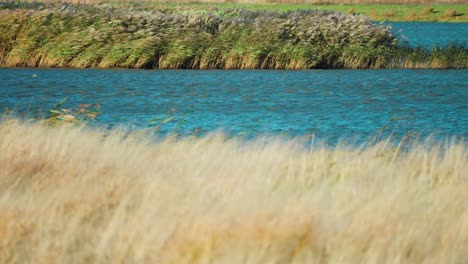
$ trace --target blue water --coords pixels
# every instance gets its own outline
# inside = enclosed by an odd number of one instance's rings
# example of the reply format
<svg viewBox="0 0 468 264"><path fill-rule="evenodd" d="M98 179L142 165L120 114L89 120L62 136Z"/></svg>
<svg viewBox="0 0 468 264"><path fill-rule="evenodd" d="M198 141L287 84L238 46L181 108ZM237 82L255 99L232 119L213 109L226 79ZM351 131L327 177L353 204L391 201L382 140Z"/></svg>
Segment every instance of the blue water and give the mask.
<svg viewBox="0 0 468 264"><path fill-rule="evenodd" d="M80 104L100 104L102 113L92 125L109 127L123 127L127 129L155 128L164 120L171 120L158 128L160 133L175 133L184 135L221 129L230 134L251 136L267 134L298 136L313 134L317 137L333 142L341 138L364 140L381 133L385 136L392 133L398 138L404 135L424 135L434 134L439 137L462 136L468 136L468 70L321 70L299 71L174 71L110 70L19 69L0 69L0 112L8 109L31 115L37 112L45 113L63 98L70 97L64 108L73 108ZM446 45L454 41L468 45L468 23L395 23L389 23L396 34L413 46L423 46Z"/></svg>
<svg viewBox="0 0 468 264"><path fill-rule="evenodd" d="M311 135L333 142L340 138L365 140L383 130L387 134L393 132L398 137L408 134L427 135L433 133L441 137L468 136L468 70L340 70L278 71L217 71L100 70L40 69L0 69L0 109L12 109L20 113L31 112L40 109L46 111L63 98L71 96L65 107L74 107L79 104L100 104L102 113L94 124L109 127L122 126L133 129L152 127L148 123L155 119L162 120L169 117L174 119L160 127L160 133L191 134L195 131L210 131L221 129L233 135L247 135L278 134L294 136Z"/></svg>
<svg viewBox="0 0 468 264"><path fill-rule="evenodd" d="M447 46L447 45L455 42L464 45L468 48L468 23L448 23L426 22L387 22L383 24L391 25L393 33L399 37L400 43L409 45L414 47L417 46L421 46L429 48L435 45L442 46Z"/></svg>

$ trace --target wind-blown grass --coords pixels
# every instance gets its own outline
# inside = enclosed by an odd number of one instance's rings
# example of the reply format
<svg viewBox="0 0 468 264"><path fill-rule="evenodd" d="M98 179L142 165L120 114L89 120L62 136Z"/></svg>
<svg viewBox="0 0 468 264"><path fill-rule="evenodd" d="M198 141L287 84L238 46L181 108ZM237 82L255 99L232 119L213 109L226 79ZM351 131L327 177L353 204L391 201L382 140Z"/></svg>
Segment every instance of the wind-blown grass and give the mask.
<svg viewBox="0 0 468 264"><path fill-rule="evenodd" d="M334 11L344 13L348 13L349 9L354 9L356 14L362 14L370 17L375 21L435 21L458 22L468 22L468 8L464 0L344 0L240 0L180 0L176 1L158 0L143 0L137 2L147 8L156 7L164 7L182 9L188 8L193 9L209 9L214 7L222 9L235 8L243 8L251 10L260 10L283 11L303 9L314 9ZM67 3L97 5L108 4L121 7L134 5L135 1L103 0L61 0L60 3ZM458 11L456 16L445 16L444 12L448 9L454 9ZM40 0L40 2L49 2L56 3L56 0ZM384 15L390 11L392 16ZM37 0L24 0L32 2Z"/></svg>
<svg viewBox="0 0 468 264"><path fill-rule="evenodd" d="M182 10L148 8L137 4L126 9L105 5L95 6L63 4L59 5L34 2L5 2L0 4L0 30L5 33L0 36L0 66L54 67L141 68L174 69L300 69L323 68L381 68L412 67L404 60L414 51L397 45L397 39L387 26L375 25L366 17L359 15L347 15L330 11L302 10L285 12L263 11L251 11L243 9ZM467 49L461 45L456 62L448 58L442 68L463 68L467 66ZM420 58L419 67L433 67L432 57L451 53L444 48L434 53L426 49Z"/></svg>
<svg viewBox="0 0 468 264"><path fill-rule="evenodd" d="M136 135L124 137L117 131L110 133L65 126L51 127L38 124L25 124L16 120L4 120L0 125L0 257L3 263L143 263L447 263L460 263L468 258L468 152L464 142L417 144L403 151L401 146L391 146L383 142L364 148L340 146L329 148L318 145L304 146L298 141L282 141L278 139L260 139L249 142L212 135L205 138L166 139L156 143L150 137Z"/></svg>

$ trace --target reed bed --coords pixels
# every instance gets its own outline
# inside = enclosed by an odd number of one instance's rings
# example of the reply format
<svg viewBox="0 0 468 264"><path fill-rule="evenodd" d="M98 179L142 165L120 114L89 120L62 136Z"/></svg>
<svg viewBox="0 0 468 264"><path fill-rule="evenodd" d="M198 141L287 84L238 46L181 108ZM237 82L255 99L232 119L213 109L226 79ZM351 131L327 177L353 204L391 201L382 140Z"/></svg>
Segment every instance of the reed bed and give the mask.
<svg viewBox="0 0 468 264"><path fill-rule="evenodd" d="M217 133L203 138L167 138L156 142L153 137L135 134L125 136L119 131L106 132L79 127L59 126L52 127L37 123L32 124L10 119L0 122L0 259L4 263L464 263L468 258L468 152L464 142L454 141L442 143L415 143L409 147L403 143L397 146L384 141L363 148L342 144L330 148L316 143L304 146L302 141L273 138L261 138L248 142L237 138L229 139Z"/></svg>
<svg viewBox="0 0 468 264"><path fill-rule="evenodd" d="M123 68L190 69L301 69L324 68L387 68L410 67L414 64L405 60L414 50L401 47L389 27L375 24L362 15L348 15L331 11L305 10L283 12L267 11L254 11L242 9L217 9L203 10L163 8L152 8L136 3L125 8L108 5L93 6L89 5L56 4L37 2L16 2L9 1L0 3L0 66L13 67L20 66L24 67ZM468 51L462 44L454 49L448 48L424 51L418 59L417 67L430 68L437 64L439 68L466 68L468 64Z"/></svg>
<svg viewBox="0 0 468 264"><path fill-rule="evenodd" d="M264 4L268 4L272 3L277 4L314 4L318 5L331 4L360 4L358 5L366 4L379 5L383 4L414 5L441 4L465 4L465 0L139 0L139 2L168 3L179 3L202 4L230 3ZM132 1L124 0L117 1L107 0L40 0L44 2L60 3L65 2L72 3L99 4L107 2L114 2L127 3Z"/></svg>
<svg viewBox="0 0 468 264"><path fill-rule="evenodd" d="M244 0L196 1L192 0L186 1L146 0L131 1L123 0L39 0L40 2L51 3L61 3L84 4L97 6L98 5L108 4L121 7L133 5L136 3L150 7L186 8L199 9L204 9L216 7L221 9L234 8L243 8L251 10L266 10L283 11L303 9L313 9L334 11L349 14L351 9L354 9L354 14L362 14L369 17L375 21L403 21L464 22L468 22L468 9L463 0L433 1L426 0L422 1L413 0L403 1L398 0L392 1L376 1L372 0L368 1L256 1ZM456 9L456 16L446 16L444 13L451 9ZM23 1L33 2L38 0L20 0ZM394 14L392 16L384 15L389 12Z"/></svg>

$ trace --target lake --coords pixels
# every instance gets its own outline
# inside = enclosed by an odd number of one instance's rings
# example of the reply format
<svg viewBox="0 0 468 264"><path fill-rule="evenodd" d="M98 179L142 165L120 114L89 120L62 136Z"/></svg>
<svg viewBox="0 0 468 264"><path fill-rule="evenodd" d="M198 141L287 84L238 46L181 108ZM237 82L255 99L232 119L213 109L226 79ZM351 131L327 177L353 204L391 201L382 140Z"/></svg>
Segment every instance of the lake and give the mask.
<svg viewBox="0 0 468 264"><path fill-rule="evenodd" d="M468 46L468 23L449 23L427 22L385 22L384 24L390 25L392 28L392 32L398 36L401 43L405 43L411 46L416 46L431 47L435 45L444 46L454 42Z"/></svg>
<svg viewBox="0 0 468 264"><path fill-rule="evenodd" d="M109 127L121 127L128 129L154 127L164 121L171 120L160 127L160 133L176 133L184 135L221 129L233 135L253 136L266 134L294 136L313 135L334 143L340 138L355 139L359 142L381 133L385 135L392 133L398 137L409 134L425 136L434 133L437 137L468 136L468 70L320 70L298 71L218 71L136 70L0 69L0 111L8 109L21 113L40 111L46 112L56 103L66 97L72 98L64 107L75 107L79 104L100 104L102 114L97 119L95 125ZM468 42L467 23L391 23L395 32L408 39L411 45L445 45L453 41Z"/></svg>
<svg viewBox="0 0 468 264"><path fill-rule="evenodd" d="M0 69L1 84L0 109L9 108L21 113L39 109L46 111L63 98L71 96L65 107L73 107L79 104L100 104L102 115L97 118L96 124L111 127L141 128L150 127L150 121L174 118L160 128L162 133L190 134L194 131L210 131L221 129L233 135L260 135L267 134L296 136L311 135L333 142L340 138L365 140L379 132L392 133L400 137L408 133L426 135L433 133L440 137L468 135L468 79L466 70L367 70L243 71L126 70L60 69Z"/></svg>

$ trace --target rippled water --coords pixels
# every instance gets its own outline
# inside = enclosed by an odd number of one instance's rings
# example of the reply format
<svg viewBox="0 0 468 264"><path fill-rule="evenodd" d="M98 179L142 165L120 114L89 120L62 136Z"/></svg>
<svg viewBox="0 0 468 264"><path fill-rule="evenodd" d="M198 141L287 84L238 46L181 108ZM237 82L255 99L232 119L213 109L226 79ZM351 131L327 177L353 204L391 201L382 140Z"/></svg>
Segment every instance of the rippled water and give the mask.
<svg viewBox="0 0 468 264"><path fill-rule="evenodd" d="M364 139L374 135L383 128L400 136L410 132L424 135L435 133L441 136L468 136L468 70L321 70L299 71L186 71L103 70L27 69L0 69L0 109L14 109L18 112L26 112L32 109L49 109L57 102L65 97L72 96L67 106L71 107L83 103L100 104L102 113L98 118L98 124L107 126L148 127L148 122L155 118L174 117L171 121L162 127L162 132L189 134L195 130L210 131L220 128L235 135L282 134L294 136L314 134L318 137L332 141L342 137Z"/></svg>
<svg viewBox="0 0 468 264"><path fill-rule="evenodd" d="M209 131L221 129L234 135L282 134L297 136L314 134L318 137L332 141L342 138L365 140L383 131L385 135L392 132L398 136L410 133L425 135L432 133L442 136L468 136L468 70L322 70L300 71L171 71L28 69L0 69L0 111L12 109L19 113L34 112L41 109L45 112L64 97L72 97L65 107L72 107L84 103L102 105L102 115L98 117L96 124L108 127L121 126L128 128L140 128L151 127L150 122L174 118L160 128L162 133L191 134L195 131ZM454 41L468 45L468 23L391 23L393 31L413 46L446 45Z"/></svg>
<svg viewBox="0 0 468 264"><path fill-rule="evenodd" d="M394 33L400 38L400 42L409 44L411 46L416 46L431 47L435 45L445 46L454 42L468 46L468 23L448 23L426 22L390 22L388 23L384 23L391 26Z"/></svg>

